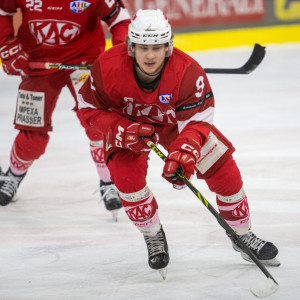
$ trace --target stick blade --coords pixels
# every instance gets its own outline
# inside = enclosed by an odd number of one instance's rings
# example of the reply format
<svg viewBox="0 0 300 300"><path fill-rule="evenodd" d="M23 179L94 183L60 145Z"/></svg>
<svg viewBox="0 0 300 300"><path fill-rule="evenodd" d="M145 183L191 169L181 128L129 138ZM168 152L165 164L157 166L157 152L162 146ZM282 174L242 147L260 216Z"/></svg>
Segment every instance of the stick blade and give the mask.
<svg viewBox="0 0 300 300"><path fill-rule="evenodd" d="M242 66L238 68L204 68L204 69L206 73L223 74L248 74L255 70L257 67L262 61L265 55L265 47L261 46L261 45L256 43L253 49L253 51L247 62Z"/></svg>
<svg viewBox="0 0 300 300"><path fill-rule="evenodd" d="M267 280L256 282L258 283L253 284L251 288L250 289L251 291L256 297L261 298L266 297L274 293L278 290L279 286L275 281L270 278L267 279Z"/></svg>
<svg viewBox="0 0 300 300"><path fill-rule="evenodd" d="M247 74L251 73L254 69L256 69L263 59L265 55L265 47L261 46L261 45L256 43L253 50L252 54L249 59L242 68L244 73Z"/></svg>

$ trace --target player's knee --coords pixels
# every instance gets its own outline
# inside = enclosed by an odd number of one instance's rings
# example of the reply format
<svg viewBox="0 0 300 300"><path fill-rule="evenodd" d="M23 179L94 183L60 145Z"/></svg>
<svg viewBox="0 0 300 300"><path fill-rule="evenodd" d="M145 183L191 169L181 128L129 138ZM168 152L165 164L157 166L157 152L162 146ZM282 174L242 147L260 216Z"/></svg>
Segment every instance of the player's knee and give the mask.
<svg viewBox="0 0 300 300"><path fill-rule="evenodd" d="M103 143L103 134L99 132L96 132L95 130L88 128L86 128L85 131L87 136L91 142L92 143L97 143L98 141L102 141Z"/></svg>
<svg viewBox="0 0 300 300"><path fill-rule="evenodd" d="M108 167L110 171L112 180L120 192L125 193L134 193L138 191L143 189L146 185L147 163L147 157L143 154L131 151L119 151L113 154L112 158L108 162Z"/></svg>
<svg viewBox="0 0 300 300"><path fill-rule="evenodd" d="M25 160L27 161L31 161L37 159L43 154L45 153L46 148L49 141L49 137L48 133L45 133L29 131L21 130L17 136L14 143L14 148L16 153L20 158Z"/></svg>
<svg viewBox="0 0 300 300"><path fill-rule="evenodd" d="M235 194L242 188L243 184L242 178L239 170L232 156L230 156L226 162L209 178L205 179L207 184L211 191L212 191L219 195L226 196Z"/></svg>

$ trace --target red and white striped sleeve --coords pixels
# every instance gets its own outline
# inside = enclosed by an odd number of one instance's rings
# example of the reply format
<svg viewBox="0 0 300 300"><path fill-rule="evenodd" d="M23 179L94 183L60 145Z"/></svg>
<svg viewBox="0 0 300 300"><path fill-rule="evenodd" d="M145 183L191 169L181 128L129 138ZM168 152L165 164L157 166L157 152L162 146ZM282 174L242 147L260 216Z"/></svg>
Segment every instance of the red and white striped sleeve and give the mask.
<svg viewBox="0 0 300 300"><path fill-rule="evenodd" d="M128 33L128 26L130 22L130 16L122 1L116 0L100 1L100 4L98 6L99 13L103 22L104 20L108 26L110 31L112 35L112 42L114 46L122 42L125 42L125 39Z"/></svg>
<svg viewBox="0 0 300 300"><path fill-rule="evenodd" d="M200 65L195 61L193 61L186 70L180 85L179 96L175 109L179 132L180 133L184 130L192 128L200 133L203 143L207 140L211 125L213 124L214 112L214 96L206 74Z"/></svg>

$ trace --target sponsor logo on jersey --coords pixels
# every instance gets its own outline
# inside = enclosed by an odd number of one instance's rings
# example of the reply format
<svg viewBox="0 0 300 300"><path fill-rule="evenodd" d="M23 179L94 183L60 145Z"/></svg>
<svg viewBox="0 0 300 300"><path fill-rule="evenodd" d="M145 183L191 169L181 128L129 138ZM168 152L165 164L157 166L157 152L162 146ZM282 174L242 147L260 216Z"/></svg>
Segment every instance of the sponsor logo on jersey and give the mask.
<svg viewBox="0 0 300 300"><path fill-rule="evenodd" d="M50 6L46 9L49 10L61 10L64 8L62 7L54 7Z"/></svg>
<svg viewBox="0 0 300 300"><path fill-rule="evenodd" d="M81 82L83 82L83 83L88 79L89 75L90 74L83 74L79 77L78 82L74 83L77 84Z"/></svg>
<svg viewBox="0 0 300 300"><path fill-rule="evenodd" d="M159 122L160 123L177 124L176 116L174 108L170 106L167 106L159 104L147 104L135 103L135 99L128 97L124 97L125 105L125 107L123 107L123 113L129 116L140 117L144 117L151 121Z"/></svg>
<svg viewBox="0 0 300 300"><path fill-rule="evenodd" d="M53 46L64 45L70 43L80 32L81 26L76 23L68 21L60 21L48 19L46 20L38 20L30 21L29 24L31 31L39 43L49 46Z"/></svg>
<svg viewBox="0 0 300 300"><path fill-rule="evenodd" d="M78 1L74 1L70 2L70 10L78 14L80 14L87 8L91 5L91 3L87 1L76 0Z"/></svg>
<svg viewBox="0 0 300 300"><path fill-rule="evenodd" d="M172 99L172 94L161 94L163 95L159 95L159 101L164 104L168 105Z"/></svg>

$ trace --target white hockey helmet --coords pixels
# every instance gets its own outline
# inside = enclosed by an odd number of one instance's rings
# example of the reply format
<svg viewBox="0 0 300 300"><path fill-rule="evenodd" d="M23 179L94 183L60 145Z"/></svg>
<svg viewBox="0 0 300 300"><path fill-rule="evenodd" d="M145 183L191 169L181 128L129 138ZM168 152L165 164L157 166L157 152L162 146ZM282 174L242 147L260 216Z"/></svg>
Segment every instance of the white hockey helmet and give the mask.
<svg viewBox="0 0 300 300"><path fill-rule="evenodd" d="M143 10L139 9L132 19L128 29L128 52L130 56L134 56L133 48L133 44L143 44L147 45L162 44L168 44L169 49L166 53L167 57L171 55L173 50L173 46L171 26L170 25L167 18L160 9L152 10Z"/></svg>

